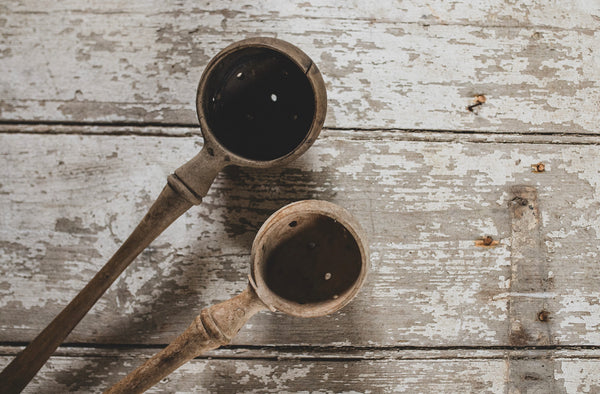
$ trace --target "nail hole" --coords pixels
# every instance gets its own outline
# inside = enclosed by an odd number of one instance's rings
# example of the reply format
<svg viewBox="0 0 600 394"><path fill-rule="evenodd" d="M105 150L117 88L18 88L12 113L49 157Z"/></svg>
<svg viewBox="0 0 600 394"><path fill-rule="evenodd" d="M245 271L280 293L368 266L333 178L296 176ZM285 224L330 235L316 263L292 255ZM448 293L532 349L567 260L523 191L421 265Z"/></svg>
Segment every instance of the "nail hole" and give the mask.
<svg viewBox="0 0 600 394"><path fill-rule="evenodd" d="M241 72L239 72L236 74L236 78L241 80L242 79L244 78L244 74Z"/></svg>
<svg viewBox="0 0 600 394"><path fill-rule="evenodd" d="M293 114L292 117L293 120L297 120L298 119L298 115L297 114Z"/></svg>
<svg viewBox="0 0 600 394"><path fill-rule="evenodd" d="M314 242L309 242L307 245L309 249L314 249L316 247L316 243Z"/></svg>
<svg viewBox="0 0 600 394"><path fill-rule="evenodd" d="M327 280L331 279L332 275L332 274L328 272L329 273L325 273L324 278L326 280Z"/></svg>
<svg viewBox="0 0 600 394"><path fill-rule="evenodd" d="M289 223L289 227L295 227L297 225L297 221L293 221Z"/></svg>
<svg viewBox="0 0 600 394"><path fill-rule="evenodd" d="M276 102L278 98L276 94L272 93L270 96L272 102Z"/></svg>

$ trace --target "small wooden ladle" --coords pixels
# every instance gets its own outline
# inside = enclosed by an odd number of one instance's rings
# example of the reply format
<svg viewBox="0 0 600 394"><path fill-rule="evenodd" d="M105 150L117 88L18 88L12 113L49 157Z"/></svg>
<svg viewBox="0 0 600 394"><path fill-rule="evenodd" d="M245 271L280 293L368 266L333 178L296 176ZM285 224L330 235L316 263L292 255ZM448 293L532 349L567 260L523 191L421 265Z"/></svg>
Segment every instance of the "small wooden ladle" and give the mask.
<svg viewBox="0 0 600 394"><path fill-rule="evenodd" d="M231 165L265 168L284 164L298 157L312 145L321 130L326 115L326 90L321 74L309 57L292 44L274 38L251 38L234 43L223 50L210 61L202 76L198 87L196 108L204 140L203 150L168 177L168 183L135 230L106 264L62 311L0 374L0 386L4 393L18 393L24 388L55 350L126 267L160 234L173 222L193 205L199 204L222 168Z"/></svg>
<svg viewBox="0 0 600 394"><path fill-rule="evenodd" d="M285 206L271 216L259 230L253 243L251 256L252 262L248 287L240 294L225 302L203 309L188 328L167 347L147 361L105 393L140 393L148 389L186 362L203 353L228 343L254 314L266 309L283 312L297 317L315 317L333 313L348 303L357 293L364 281L369 266L368 249L362 230L356 221L348 212L336 205L325 201L305 200Z"/></svg>

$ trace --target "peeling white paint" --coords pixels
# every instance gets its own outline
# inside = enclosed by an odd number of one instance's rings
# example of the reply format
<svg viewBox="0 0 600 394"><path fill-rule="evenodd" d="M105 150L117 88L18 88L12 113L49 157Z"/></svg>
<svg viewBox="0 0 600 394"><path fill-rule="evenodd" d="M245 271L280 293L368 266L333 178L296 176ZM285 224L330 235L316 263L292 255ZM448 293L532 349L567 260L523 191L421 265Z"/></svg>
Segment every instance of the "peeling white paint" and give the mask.
<svg viewBox="0 0 600 394"><path fill-rule="evenodd" d="M555 334L557 339L561 343L569 343L573 338L573 333L586 332L584 342L592 344L600 343L600 293L588 294L583 293L580 289L571 289L565 294L559 296L559 305L561 306L557 313L561 317L560 324L561 331ZM581 335L578 339L581 341Z"/></svg>

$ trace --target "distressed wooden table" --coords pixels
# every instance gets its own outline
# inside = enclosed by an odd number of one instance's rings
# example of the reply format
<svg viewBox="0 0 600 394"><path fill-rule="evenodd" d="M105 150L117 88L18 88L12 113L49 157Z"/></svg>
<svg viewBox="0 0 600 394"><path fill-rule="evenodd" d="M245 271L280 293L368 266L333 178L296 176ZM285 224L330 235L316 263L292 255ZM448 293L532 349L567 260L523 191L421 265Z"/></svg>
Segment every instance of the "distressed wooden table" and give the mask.
<svg viewBox="0 0 600 394"><path fill-rule="evenodd" d="M326 126L316 144L299 160L284 168L265 170L230 168L220 174L203 203L178 220L133 263L85 318L27 388L26 392L99 392L120 379L182 332L201 308L229 298L245 288L251 242L261 223L275 210L292 201L311 198L329 200L350 210L366 228L372 251L372 270L362 292L348 307L331 316L309 320L267 313L254 317L229 346L196 359L157 385L151 392L530 392L551 393L600 392L600 31L600 5L594 1L495 0L476 2L358 0L337 5L333 2L227 1L214 2L34 1L7 1L0 5L0 362L2 368L59 312L116 250L161 190L168 174L196 153L202 144L195 113L196 84L207 61L227 44L250 36L273 36L295 43L318 63L327 84L329 104ZM485 95L485 103L468 110L476 95Z"/></svg>

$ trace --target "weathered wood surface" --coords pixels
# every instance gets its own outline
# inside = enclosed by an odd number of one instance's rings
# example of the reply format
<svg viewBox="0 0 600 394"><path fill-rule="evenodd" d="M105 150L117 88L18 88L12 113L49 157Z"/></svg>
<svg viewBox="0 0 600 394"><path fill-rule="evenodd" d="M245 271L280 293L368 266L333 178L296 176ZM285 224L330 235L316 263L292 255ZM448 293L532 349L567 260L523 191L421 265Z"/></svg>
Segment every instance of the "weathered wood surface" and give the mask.
<svg viewBox="0 0 600 394"><path fill-rule="evenodd" d="M219 176L203 203L186 214L149 247L96 305L30 385L27 392L101 392L181 333L201 308L229 298L246 287L251 242L259 226L273 211L292 201L315 197L340 204L353 213L368 231L372 253L372 272L357 299L339 313L315 320L303 320L267 312L253 318L229 347L190 362L152 392L175 392L341 392L600 392L600 139L598 135L600 100L600 3L593 1L492 0L475 2L364 0L339 3L321 1L122 2L14 1L0 3L0 345L0 369L47 324L106 261L133 228L163 186L167 175L201 148L194 105L197 82L208 60L228 43L255 35L274 36L295 43L314 59L325 77L329 98L327 129L303 158L285 168L266 171L229 168ZM488 99L472 113L466 109L477 93ZM531 165L545 163L545 172L533 173ZM494 237L491 247L482 243L486 235Z"/></svg>
<svg viewBox="0 0 600 394"><path fill-rule="evenodd" d="M552 359L554 379L551 393L594 393L600 390L600 361L598 351L569 349L552 351L526 350L412 350L343 352L339 350L301 349L289 351L279 351L272 349L222 349L212 353L210 358L195 359L162 381L148 392L306 392L308 387L314 392L390 392L501 393L510 392L513 385L542 381L541 376L521 370L511 382L506 378L510 372L510 359L533 364L541 363L549 353ZM62 348L39 373L25 393L84 392L103 392L107 383L114 383L133 368L151 355L149 350L129 348L126 357L115 349ZM0 354L14 354L16 348L0 347ZM7 363L10 357L0 356L0 365Z"/></svg>
<svg viewBox="0 0 600 394"><path fill-rule="evenodd" d="M600 345L600 276L596 268L600 244L600 148L596 145L560 145L519 143L487 144L459 141L447 142L403 140L413 134L363 132L326 132L303 157L286 168L266 171L231 168L219 175L205 200L172 226L121 277L71 335L70 342L164 344L185 328L201 308L227 298L245 288L251 242L258 228L271 213L288 202L309 198L327 199L349 209L363 225L370 238L373 270L358 298L340 313L314 321L266 313L255 317L233 342L237 344L286 344L388 346ZM28 341L72 298L133 228L164 184L167 174L200 149L199 139L131 136L1 135L1 167L6 169L0 196L3 214L0 284L1 341ZM525 183L537 189L541 219L539 252L547 268L547 291L511 290L511 187ZM516 298L542 298L547 301L549 340L541 343L535 335L510 336L508 303ZM494 247L478 247L475 242L487 234L500 242ZM533 173L530 165L542 161L547 165L544 173ZM530 309L528 319L536 320L538 311ZM361 330L347 330L351 324Z"/></svg>
<svg viewBox="0 0 600 394"><path fill-rule="evenodd" d="M172 392L249 393L305 392L309 387L316 392L361 392L367 388L368 392L390 392L394 391L417 392L502 392L504 385L502 372L505 367L504 360L428 360L421 362L412 360L404 361L385 360L371 361L334 361L242 360L193 360L156 385L149 393ZM72 390L83 392L102 392L106 387L107 382L115 383L140 362L140 358L73 358L53 357L26 392L45 393L66 392ZM57 374L51 372L63 370L70 371ZM585 368L580 374L591 374ZM0 358L2 362L7 358Z"/></svg>
<svg viewBox="0 0 600 394"><path fill-rule="evenodd" d="M549 3L537 0L516 3L502 0L457 3L438 0L420 4L410 1L358 1L336 5L329 2L241 2L235 1L170 4L128 5L120 1L92 2L10 1L0 6L0 118L11 121L72 122L131 122L195 125L195 88L206 62L227 44L242 38L260 35L275 36L295 43L312 57L323 72L330 97L327 127L372 129L471 130L494 132L597 133L600 82L599 51L600 3L570 0ZM466 109L476 94L486 94L487 102L474 114Z"/></svg>

